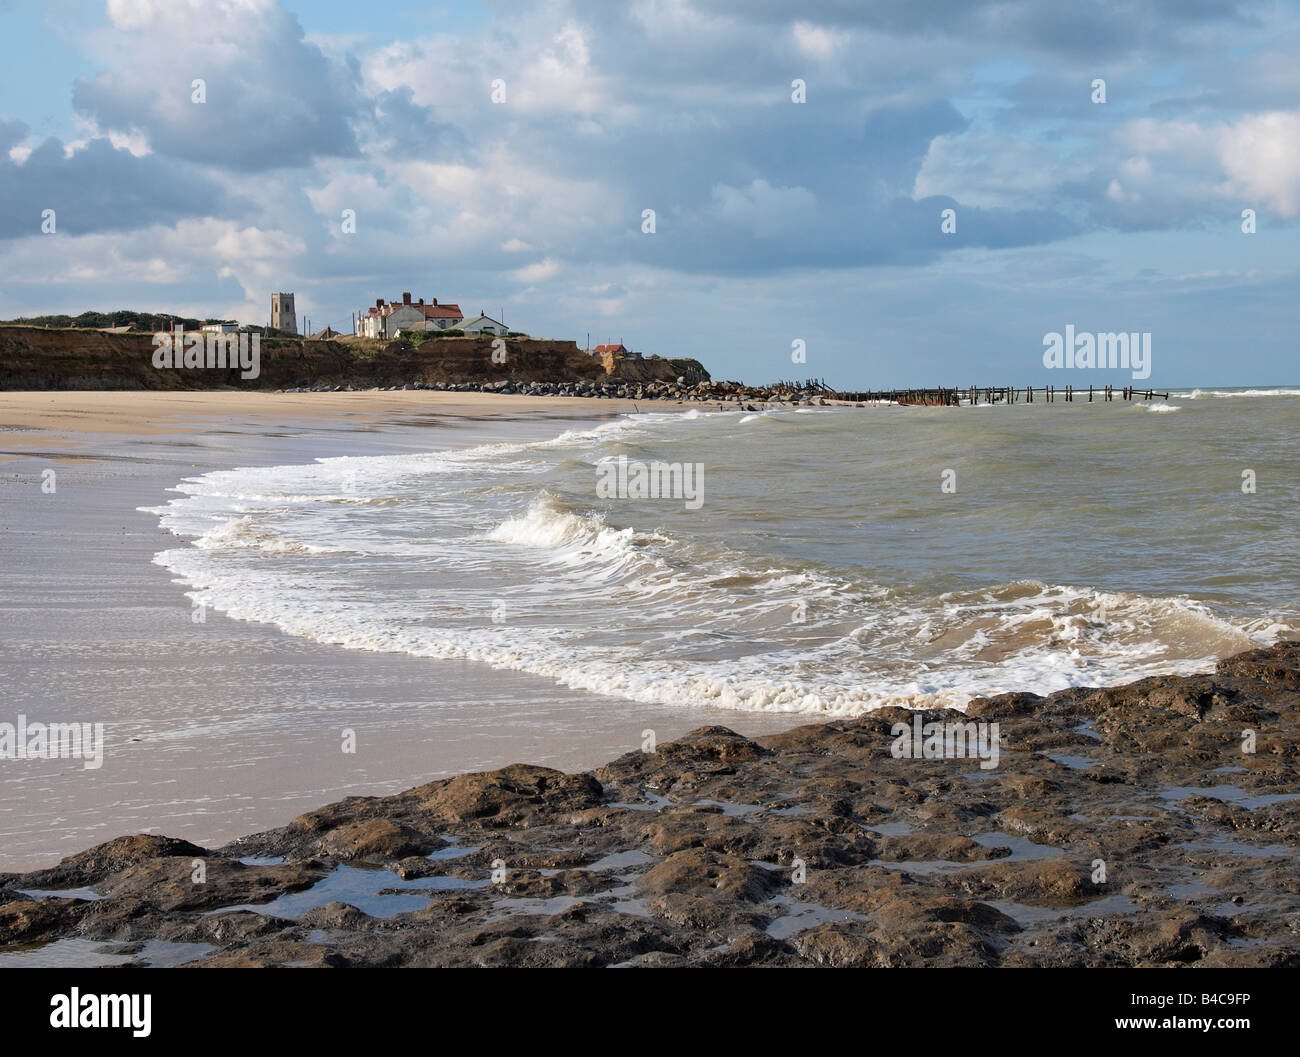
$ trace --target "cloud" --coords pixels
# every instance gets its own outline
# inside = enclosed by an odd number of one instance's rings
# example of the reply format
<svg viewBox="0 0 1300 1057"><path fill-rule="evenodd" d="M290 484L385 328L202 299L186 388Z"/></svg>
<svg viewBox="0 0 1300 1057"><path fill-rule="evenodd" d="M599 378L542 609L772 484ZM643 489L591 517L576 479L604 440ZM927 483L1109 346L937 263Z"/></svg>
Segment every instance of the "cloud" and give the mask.
<svg viewBox="0 0 1300 1057"><path fill-rule="evenodd" d="M1260 113L1243 119L1218 133L1216 145L1219 159L1229 178L1232 193L1263 202L1285 217L1295 217L1300 211L1300 111Z"/></svg>
<svg viewBox="0 0 1300 1057"><path fill-rule="evenodd" d="M362 111L358 69L326 57L317 46L306 41L296 18L269 0L111 0L108 7L112 27L89 34L91 43L110 70L75 82L72 101L77 112L107 131L145 137L152 151L197 163L256 171L309 165L317 157L358 155L352 123ZM205 102L195 102L194 80L204 81Z"/></svg>
<svg viewBox="0 0 1300 1057"><path fill-rule="evenodd" d="M84 291L91 288L114 288L131 283L138 289L206 289L228 297L236 286L251 310L247 318L262 320L265 309L254 309L280 280L292 281L305 248L301 239L290 233L206 220L183 220L170 227L158 225L127 232L51 236L35 235L10 243L0 261L0 279L8 289L39 287L45 291L81 293L72 299L86 308L95 306L95 298L87 302ZM130 307L148 307L137 298ZM150 296L146 303L161 303ZM212 314L212 308L196 314Z"/></svg>
<svg viewBox="0 0 1300 1057"><path fill-rule="evenodd" d="M1134 233L1185 235L1228 223L1249 205L1292 219L1300 213L1294 17L1281 8L1219 0L1154 0L1146 5L1038 0L804 0L795 8L781 0L496 0L483 19L389 19L381 3L346 26L305 24L272 0L109 0L107 27L84 26L69 43L84 59L73 93L78 132L37 143L22 120L0 119L1 272L29 292L24 276L48 276L75 303L133 281L185 304L242 305L260 322L270 289L296 289L302 309L338 327L356 305L422 284L426 297L505 306L523 330L564 334L608 326L638 345L646 333L704 354L719 343L713 325L759 340L772 297L835 320L858 315L861 289L878 292L864 323L886 334L907 300L919 325L934 318L915 289L937 296L964 274L972 320L1030 289L1053 292L1102 283L1106 260L1128 260ZM1275 271L1235 261L1243 282L1284 284ZM35 236L45 207L58 207L60 239ZM684 336L673 322L694 309L712 321ZM1178 241L1178 272L1232 270L1224 263L1201 269ZM1090 82L1107 78L1109 102L1090 104ZM191 239L203 240L198 258L173 259ZM807 81L807 103L791 101L792 78ZM656 210L657 233L641 233L641 212ZM191 102L192 79L206 81L207 103ZM340 230L342 210L356 210L356 234ZM944 209L956 211L956 234L939 229ZM1262 254L1269 245L1264 227L1249 248ZM15 112L39 129L47 114ZM492 101L495 80L505 82L505 102ZM788 361L789 338L772 347Z"/></svg>
<svg viewBox="0 0 1300 1057"><path fill-rule="evenodd" d="M0 213L0 238L15 238L39 232L44 209L56 210L56 236L141 228L209 214L213 210L231 208L235 203L209 176L184 163L164 161L154 156L138 157L127 150L115 148L106 138L90 139L69 155L60 141L52 138L33 148L21 162L12 157L0 157L0 198L6 205Z"/></svg>
<svg viewBox="0 0 1300 1057"><path fill-rule="evenodd" d="M524 283L533 283L546 281L557 275L560 270L560 264L548 256L542 260L516 270L511 274L516 281Z"/></svg>

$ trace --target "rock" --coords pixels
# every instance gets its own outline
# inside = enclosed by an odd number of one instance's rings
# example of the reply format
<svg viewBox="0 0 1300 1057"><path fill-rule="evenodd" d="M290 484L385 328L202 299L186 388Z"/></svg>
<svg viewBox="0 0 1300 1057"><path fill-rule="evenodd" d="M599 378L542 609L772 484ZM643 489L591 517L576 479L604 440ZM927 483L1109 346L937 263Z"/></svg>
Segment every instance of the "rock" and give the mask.
<svg viewBox="0 0 1300 1057"><path fill-rule="evenodd" d="M132 865L158 858L177 857L202 858L210 855L208 851L187 841L149 834L138 834L114 839L62 860L57 866L23 875L23 887L45 889L88 887Z"/></svg>
<svg viewBox="0 0 1300 1057"><path fill-rule="evenodd" d="M45 942L54 939L59 932L69 930L80 916L81 911L60 905L69 901L34 900L10 891L0 890L0 949L6 946ZM79 902L80 907L88 906L83 902Z"/></svg>
<svg viewBox="0 0 1300 1057"><path fill-rule="evenodd" d="M387 797L350 797L213 852L164 837L122 837L30 875L0 875L0 947L75 936L129 942L142 963L148 938L219 946L199 965L496 966L1282 966L1300 964L1300 885L1293 866L1300 830L1300 693L1294 685L1295 643L1227 658L1212 675L1153 678L1114 688L1072 688L1043 697L1014 693L973 701L968 712L925 710L921 722L998 721L1004 751L991 771L968 759L894 759L890 726L915 714L895 707L751 740L723 727L702 727L649 753L631 752L587 775L525 765L443 779ZM264 907L281 894L309 891L324 901L294 919L224 907ZM105 898L27 897L21 890L88 886ZM322 882L335 876L359 885L353 907ZM372 898L403 908L382 919L365 913ZM334 875L335 864L368 861L385 868ZM245 866L248 856L283 857L279 865ZM1245 728L1257 730L1256 753L1242 752ZM205 860L206 883L192 883L193 859Z"/></svg>
<svg viewBox="0 0 1300 1057"><path fill-rule="evenodd" d="M733 900L755 901L763 899L779 885L772 873L739 857L692 849L687 849L676 853L641 874L635 883L638 891L643 897L673 894L719 894Z"/></svg>
<svg viewBox="0 0 1300 1057"><path fill-rule="evenodd" d="M134 865L102 882L104 890L115 900L146 900L164 910L189 911L206 911L228 906L266 902L280 895L309 888L325 875L326 867L313 860L274 866L248 866L234 860L212 858L205 860L204 879L197 884L191 862L168 858ZM95 903L91 914L98 914L111 904Z"/></svg>
<svg viewBox="0 0 1300 1057"><path fill-rule="evenodd" d="M576 811L599 805L603 792L599 781L588 775L570 775L547 768L516 764L498 771L463 775L415 790L413 795L421 801L422 808L435 818L451 822L474 822L480 825L511 826L524 824L542 811Z"/></svg>
<svg viewBox="0 0 1300 1057"><path fill-rule="evenodd" d="M319 845L320 853L343 860L368 859L387 861L417 855L430 850L432 842L416 833L408 827L384 818L370 818L347 823L329 832Z"/></svg>

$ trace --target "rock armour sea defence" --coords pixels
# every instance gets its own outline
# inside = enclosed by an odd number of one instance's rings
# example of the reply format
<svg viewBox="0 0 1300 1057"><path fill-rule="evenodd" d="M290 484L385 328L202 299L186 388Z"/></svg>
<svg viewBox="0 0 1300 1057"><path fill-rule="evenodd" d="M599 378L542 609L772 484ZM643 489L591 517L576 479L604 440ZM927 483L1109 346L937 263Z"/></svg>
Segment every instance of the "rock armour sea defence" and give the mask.
<svg viewBox="0 0 1300 1057"><path fill-rule="evenodd" d="M1123 687L977 698L965 719L999 723L1002 748L997 768L982 771L975 759L899 759L891 755L891 726L912 717L895 708L751 741L721 727L704 727L651 753L634 751L588 774L569 774L524 764L441 780L389 797L354 797L303 815L288 825L211 851L161 836L122 837L28 875L0 874L0 958L73 938L147 965L159 939L190 951L190 965L441 966L1269 966L1300 965L1300 643L1286 643L1225 659L1211 675L1146 679ZM955 713L929 712L926 722L961 720Z"/></svg>

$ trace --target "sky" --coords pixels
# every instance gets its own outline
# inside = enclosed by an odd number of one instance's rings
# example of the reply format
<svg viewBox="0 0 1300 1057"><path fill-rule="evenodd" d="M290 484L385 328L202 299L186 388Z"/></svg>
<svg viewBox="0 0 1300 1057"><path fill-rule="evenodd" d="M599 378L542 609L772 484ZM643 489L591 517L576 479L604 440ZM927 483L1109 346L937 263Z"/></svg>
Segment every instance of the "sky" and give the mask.
<svg viewBox="0 0 1300 1057"><path fill-rule="evenodd" d="M715 377L759 382L812 376L844 389L950 385L1131 384L1132 371L1046 367L1045 339L1054 332L1151 334L1150 387L1300 384L1300 4L1227 0L799 0L489 0L438 4L225 0L0 0L0 318L124 308L266 324L272 291L291 291L311 326L350 330L352 311L408 292L497 317L532 336L621 343L647 354L699 357Z"/></svg>

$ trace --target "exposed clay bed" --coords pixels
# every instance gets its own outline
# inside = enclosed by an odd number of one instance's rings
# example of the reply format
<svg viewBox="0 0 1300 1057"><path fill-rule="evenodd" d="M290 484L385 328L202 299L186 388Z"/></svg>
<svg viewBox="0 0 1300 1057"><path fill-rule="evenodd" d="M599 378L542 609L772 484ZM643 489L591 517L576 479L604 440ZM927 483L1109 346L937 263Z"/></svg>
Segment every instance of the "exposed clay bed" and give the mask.
<svg viewBox="0 0 1300 1057"><path fill-rule="evenodd" d="M576 776L525 765L442 780L387 798L351 798L213 852L155 835L120 838L28 875L0 874L0 964L75 964L377 966L527 966L1300 965L1300 642L1225 659L1213 675L1149 679L1118 688L1007 695L973 701L969 718L999 722L1003 749L997 768L983 771L976 760L893 759L890 725L911 716L899 710L799 728L754 742L716 726ZM206 860L207 882L192 882L195 858ZM806 882L793 882L795 858L806 862ZM1242 752L1246 729L1256 732L1255 753ZM925 721L961 720L956 713L931 712ZM505 880L492 880L493 860L506 864ZM1106 881L1093 882L1098 859L1105 861Z"/></svg>

